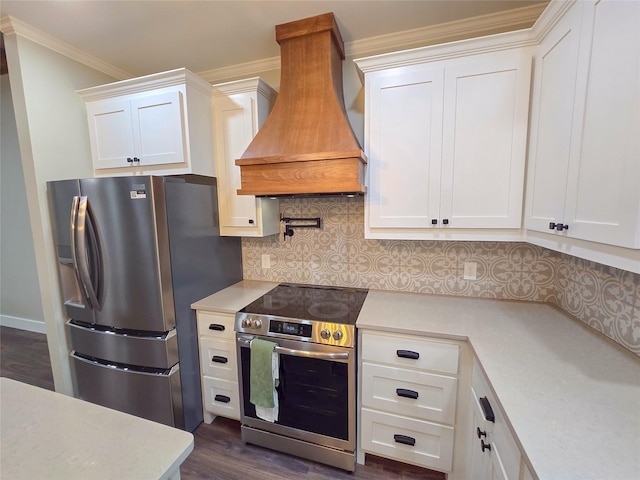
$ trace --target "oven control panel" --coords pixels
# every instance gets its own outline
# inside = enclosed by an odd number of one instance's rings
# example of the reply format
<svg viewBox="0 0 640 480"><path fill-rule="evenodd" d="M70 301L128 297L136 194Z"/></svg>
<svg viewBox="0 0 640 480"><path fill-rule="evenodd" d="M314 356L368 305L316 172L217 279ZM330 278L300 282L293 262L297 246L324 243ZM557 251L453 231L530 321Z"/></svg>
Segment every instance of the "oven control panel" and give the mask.
<svg viewBox="0 0 640 480"><path fill-rule="evenodd" d="M309 321L269 316L239 312L236 315L235 332L284 338L288 338L322 344L349 347L353 347L355 343L355 330L354 326L325 322Z"/></svg>

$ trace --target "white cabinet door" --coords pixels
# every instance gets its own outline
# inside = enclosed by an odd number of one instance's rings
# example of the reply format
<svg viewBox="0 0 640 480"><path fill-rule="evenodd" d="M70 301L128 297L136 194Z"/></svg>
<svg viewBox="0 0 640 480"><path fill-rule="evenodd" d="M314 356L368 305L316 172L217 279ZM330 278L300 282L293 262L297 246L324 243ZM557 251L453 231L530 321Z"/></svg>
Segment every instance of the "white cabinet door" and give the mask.
<svg viewBox="0 0 640 480"><path fill-rule="evenodd" d="M521 223L528 117L529 92L531 60L528 50L517 50L480 55L453 64L445 68L445 97L440 220L451 228L521 228Z"/></svg>
<svg viewBox="0 0 640 480"><path fill-rule="evenodd" d="M574 109L575 85L580 42L581 19L582 9L573 7L541 42L534 57L534 72L530 134L529 161L525 224L526 228L548 233L550 223L561 222L564 216L565 195L571 144L571 133Z"/></svg>
<svg viewBox="0 0 640 480"><path fill-rule="evenodd" d="M217 153L223 157L217 164L219 176L225 180L219 183L221 227L247 227L254 226L257 219L256 197L248 195L237 195L236 191L240 188L240 168L234 164L235 159L239 159L257 131L253 124L252 112L253 107L251 98L234 94L233 98L223 97L214 99L215 139L217 147Z"/></svg>
<svg viewBox="0 0 640 480"><path fill-rule="evenodd" d="M576 94L580 103L576 109L575 140L570 166L565 221L569 226L569 234L573 237L625 247L640 248L640 31L640 2L630 1L599 0L585 4L584 26L585 32L581 45L579 70L577 75Z"/></svg>
<svg viewBox="0 0 640 480"><path fill-rule="evenodd" d="M157 165L173 163L182 163L186 160L184 154L186 143L184 128L184 119L181 92L175 91L131 99L131 108L135 151L135 155L139 160L139 165L143 167L147 165Z"/></svg>
<svg viewBox="0 0 640 480"><path fill-rule="evenodd" d="M442 132L443 90L443 67L421 66L417 67L402 67L374 73L371 79L368 118L369 130L367 155L369 159L368 170L368 222L370 227L397 228L429 228L432 219L438 219Z"/></svg>
<svg viewBox="0 0 640 480"><path fill-rule="evenodd" d="M135 150L132 120L130 104L129 100L103 100L87 103L87 113L89 121L89 132L91 147L94 158L94 168L99 169L128 166L127 158L133 158Z"/></svg>
<svg viewBox="0 0 640 480"><path fill-rule="evenodd" d="M218 180L218 192L221 235L261 237L279 233L279 203L277 199L261 198L250 195L238 195L237 190L241 187L240 168L235 164L235 160L240 158L270 111L275 92L258 78L255 78L213 86L215 93L213 103L215 157Z"/></svg>

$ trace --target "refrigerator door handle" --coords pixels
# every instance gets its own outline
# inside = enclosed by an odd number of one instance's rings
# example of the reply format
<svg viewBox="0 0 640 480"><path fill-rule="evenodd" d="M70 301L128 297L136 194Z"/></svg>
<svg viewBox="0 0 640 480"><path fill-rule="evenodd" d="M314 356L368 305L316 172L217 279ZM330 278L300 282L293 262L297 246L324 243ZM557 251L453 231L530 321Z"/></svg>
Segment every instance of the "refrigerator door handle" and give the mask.
<svg viewBox="0 0 640 480"><path fill-rule="evenodd" d="M72 210L71 234L72 244L72 254L75 271L85 297L90 307L95 310L100 310L101 307L91 281L87 259L86 251L87 205L88 201L86 196L74 196Z"/></svg>

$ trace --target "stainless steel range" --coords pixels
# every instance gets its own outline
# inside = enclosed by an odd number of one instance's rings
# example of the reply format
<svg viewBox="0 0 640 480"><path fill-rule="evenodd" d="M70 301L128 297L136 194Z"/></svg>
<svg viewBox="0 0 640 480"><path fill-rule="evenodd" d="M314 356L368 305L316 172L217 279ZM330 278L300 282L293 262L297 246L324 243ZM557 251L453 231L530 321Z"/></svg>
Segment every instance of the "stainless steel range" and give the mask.
<svg viewBox="0 0 640 480"><path fill-rule="evenodd" d="M356 423L356 321L367 294L367 290L359 289L290 284L281 284L235 314L241 405L242 437L244 441L334 466L350 471L355 471ZM275 343L275 351L278 355L278 367L279 383L276 389L278 408L277 419L264 419L256 413L256 407L250 400L251 372L251 341L261 339Z"/></svg>

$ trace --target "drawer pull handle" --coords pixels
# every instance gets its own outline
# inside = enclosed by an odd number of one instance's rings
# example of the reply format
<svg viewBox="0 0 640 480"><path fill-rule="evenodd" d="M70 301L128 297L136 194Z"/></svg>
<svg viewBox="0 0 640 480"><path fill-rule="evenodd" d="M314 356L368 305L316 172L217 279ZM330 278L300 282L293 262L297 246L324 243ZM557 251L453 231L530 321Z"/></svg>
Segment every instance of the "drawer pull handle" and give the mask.
<svg viewBox="0 0 640 480"><path fill-rule="evenodd" d="M412 351L408 350L396 350L398 351L396 353L398 357L404 358L415 359L415 360L419 359L419 353L417 352Z"/></svg>
<svg viewBox="0 0 640 480"><path fill-rule="evenodd" d="M415 438L399 434L394 434L394 442L399 443L411 446L415 446Z"/></svg>
<svg viewBox="0 0 640 480"><path fill-rule="evenodd" d="M225 326L221 324L210 324L209 327L210 330L220 331L224 331L225 330Z"/></svg>
<svg viewBox="0 0 640 480"><path fill-rule="evenodd" d="M481 446L482 452L486 452L484 451L487 450L491 451L491 446L489 443L485 443L484 440L481 440Z"/></svg>
<svg viewBox="0 0 640 480"><path fill-rule="evenodd" d="M419 395L418 392L411 390L407 389L397 388L396 390L396 394L401 397L409 398L413 399L417 399Z"/></svg>
<svg viewBox="0 0 640 480"><path fill-rule="evenodd" d="M487 434L486 431L481 431L479 427L477 427L477 432L478 440L479 438L480 440L483 435L486 439Z"/></svg>
<svg viewBox="0 0 640 480"><path fill-rule="evenodd" d="M225 403L229 403L230 401L230 397L218 394L216 394L214 399L215 401Z"/></svg>
<svg viewBox="0 0 640 480"><path fill-rule="evenodd" d="M226 362L227 364L228 360L226 357L220 356L213 356L212 358L212 362L225 364Z"/></svg>
<svg viewBox="0 0 640 480"><path fill-rule="evenodd" d="M487 397L485 396L478 399L482 408L485 419L488 421L495 423L495 418L493 410Z"/></svg>

